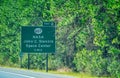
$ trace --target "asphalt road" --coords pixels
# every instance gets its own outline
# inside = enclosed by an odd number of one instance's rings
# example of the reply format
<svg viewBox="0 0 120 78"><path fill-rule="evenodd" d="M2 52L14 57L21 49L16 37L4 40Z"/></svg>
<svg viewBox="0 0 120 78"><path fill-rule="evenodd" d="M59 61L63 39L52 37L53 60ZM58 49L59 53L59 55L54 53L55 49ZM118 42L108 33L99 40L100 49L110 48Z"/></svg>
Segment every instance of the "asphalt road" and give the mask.
<svg viewBox="0 0 120 78"><path fill-rule="evenodd" d="M28 70L24 70L12 68L6 68L0 67L0 78L74 78L74 77L63 75L53 74L40 72L36 72Z"/></svg>

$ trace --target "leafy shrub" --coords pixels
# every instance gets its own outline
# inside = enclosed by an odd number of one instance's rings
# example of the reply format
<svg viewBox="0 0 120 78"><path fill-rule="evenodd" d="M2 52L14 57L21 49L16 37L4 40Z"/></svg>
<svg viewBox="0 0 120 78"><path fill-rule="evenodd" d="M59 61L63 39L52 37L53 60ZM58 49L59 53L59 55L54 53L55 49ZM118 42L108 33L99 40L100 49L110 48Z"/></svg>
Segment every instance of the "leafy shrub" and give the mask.
<svg viewBox="0 0 120 78"><path fill-rule="evenodd" d="M77 53L75 59L74 57L74 62L76 66L77 69L78 70L76 71L89 73L100 76L101 74L105 74L107 72L106 67L107 67L106 64L107 66L106 62L107 60L102 58L101 54L102 56L102 52L100 50L96 51L89 51L85 49L81 50L83 51L80 51Z"/></svg>
<svg viewBox="0 0 120 78"><path fill-rule="evenodd" d="M74 63L76 66L77 71L79 72L83 72L88 73L99 76L104 76L111 75L111 77L120 78L120 66L119 62L120 64L120 59L118 57L118 52L117 55L115 51L115 53L116 54L110 54L110 52L114 53L113 52L113 47L111 51L111 48L109 51L109 55L111 56L105 58L101 57L104 55L102 55L102 51L98 50L99 51L89 51L85 49L84 49L81 51L77 52L76 57L74 59ZM117 51L118 50L114 50L116 51Z"/></svg>

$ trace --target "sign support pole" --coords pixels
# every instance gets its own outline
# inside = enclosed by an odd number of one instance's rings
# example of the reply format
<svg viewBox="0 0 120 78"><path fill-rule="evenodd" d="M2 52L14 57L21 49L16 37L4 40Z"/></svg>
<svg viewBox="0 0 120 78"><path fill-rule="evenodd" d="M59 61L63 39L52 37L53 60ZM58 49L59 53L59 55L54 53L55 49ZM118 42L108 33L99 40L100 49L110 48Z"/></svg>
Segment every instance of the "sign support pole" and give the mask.
<svg viewBox="0 0 120 78"><path fill-rule="evenodd" d="M22 68L22 57L20 57L20 68Z"/></svg>
<svg viewBox="0 0 120 78"><path fill-rule="evenodd" d="M46 53L46 72L48 72L48 53Z"/></svg>
<svg viewBox="0 0 120 78"><path fill-rule="evenodd" d="M23 54L24 53L20 52L20 68L22 68L22 62Z"/></svg>
<svg viewBox="0 0 120 78"><path fill-rule="evenodd" d="M30 68L30 54L28 52L28 71Z"/></svg>

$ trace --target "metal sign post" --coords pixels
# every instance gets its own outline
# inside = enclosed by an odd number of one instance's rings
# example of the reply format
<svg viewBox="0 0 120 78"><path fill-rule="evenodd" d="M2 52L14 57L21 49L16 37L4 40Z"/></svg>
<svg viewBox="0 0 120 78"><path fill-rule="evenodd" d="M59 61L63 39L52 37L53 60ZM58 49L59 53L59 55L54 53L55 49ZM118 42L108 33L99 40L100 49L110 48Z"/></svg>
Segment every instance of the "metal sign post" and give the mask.
<svg viewBox="0 0 120 78"><path fill-rule="evenodd" d="M28 52L28 71L30 68L30 54Z"/></svg>
<svg viewBox="0 0 120 78"><path fill-rule="evenodd" d="M46 72L48 72L48 53L46 53Z"/></svg>
<svg viewBox="0 0 120 78"><path fill-rule="evenodd" d="M20 68L22 68L22 60L23 54L24 53L20 52Z"/></svg>
<svg viewBox="0 0 120 78"><path fill-rule="evenodd" d="M20 57L20 68L22 68L22 57Z"/></svg>

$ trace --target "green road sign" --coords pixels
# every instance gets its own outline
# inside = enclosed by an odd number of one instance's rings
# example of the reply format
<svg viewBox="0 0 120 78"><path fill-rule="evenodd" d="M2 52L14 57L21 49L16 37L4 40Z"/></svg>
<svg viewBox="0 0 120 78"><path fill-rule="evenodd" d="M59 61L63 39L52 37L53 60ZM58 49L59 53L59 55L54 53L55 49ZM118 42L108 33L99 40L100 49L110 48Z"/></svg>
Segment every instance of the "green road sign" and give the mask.
<svg viewBox="0 0 120 78"><path fill-rule="evenodd" d="M25 53L46 53L44 52L49 53L54 53L55 51L55 27L53 26L45 26L37 27L33 26L35 27L30 26L28 27L27 25L26 27L22 27L21 34L21 51Z"/></svg>
<svg viewBox="0 0 120 78"><path fill-rule="evenodd" d="M43 22L43 26L55 26L55 22L51 22L53 21L49 22Z"/></svg>

